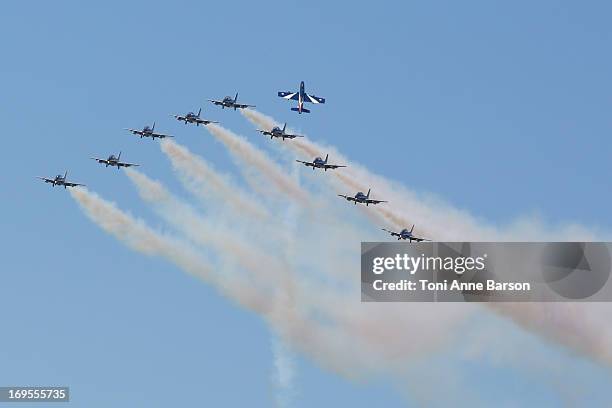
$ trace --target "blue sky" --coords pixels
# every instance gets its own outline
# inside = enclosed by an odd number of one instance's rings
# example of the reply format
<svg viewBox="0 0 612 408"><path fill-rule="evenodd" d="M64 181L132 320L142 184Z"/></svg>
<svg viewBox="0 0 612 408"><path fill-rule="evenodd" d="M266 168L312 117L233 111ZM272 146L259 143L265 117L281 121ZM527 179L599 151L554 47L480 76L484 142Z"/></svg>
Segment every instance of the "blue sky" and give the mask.
<svg viewBox="0 0 612 408"><path fill-rule="evenodd" d="M337 4L333 2L107 2L91 5L80 2L7 2L0 13L0 117L5 148L1 163L5 193L0 205L4 267L0 295L4 324L0 341L0 384L68 384L78 406L192 406L202 400L214 405L268 406L272 403L271 344L267 327L258 317L235 307L212 289L163 262L132 253L85 218L64 191L52 191L33 177L64 172L139 215L148 213L125 177L101 170L87 158L122 151L126 160L144 163L147 174L170 183L169 165L154 142L133 138L121 129L157 121L157 129L180 136L180 141L224 170L235 171L224 149L204 133L189 132L168 115L204 107L204 116L221 120L232 129L250 137L254 130L240 115L216 109L204 101L240 91L241 100L337 147L350 158L417 191L431 192L493 224L505 224L522 215L536 215L552 225L576 222L604 231L612 230L610 175L612 90L609 17L612 7L607 1L503 1L446 1ZM363 383L348 382L298 356L299 388L294 405L403 406L407 399L384 379ZM463 368L488 374L493 395L505 395L502 384L510 381L535 400L555 404L551 390L525 381L517 373L500 372L494 367ZM286 102L276 97L276 91L294 88L304 79L308 90L329 100L325 106L314 106L311 115L292 115ZM610 374L587 364L580 367L587 374L609 383Z"/></svg>

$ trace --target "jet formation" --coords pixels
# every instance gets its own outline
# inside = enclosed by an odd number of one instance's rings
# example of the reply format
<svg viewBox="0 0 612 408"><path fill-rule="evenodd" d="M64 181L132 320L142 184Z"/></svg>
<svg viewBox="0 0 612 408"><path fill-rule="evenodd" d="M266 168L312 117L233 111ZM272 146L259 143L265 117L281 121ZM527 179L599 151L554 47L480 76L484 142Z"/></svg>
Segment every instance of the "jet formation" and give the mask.
<svg viewBox="0 0 612 408"><path fill-rule="evenodd" d="M297 101L297 106L290 109L299 113L310 113L309 109L305 108L304 103L325 104L325 98L306 93L304 81L301 80L298 91L278 91L277 96L289 100ZM284 141L288 139L303 138L303 135L287 132L287 122L281 127L277 125L268 130L262 129L257 129L260 133L273 139L278 138ZM360 191L353 195L337 194L341 197L354 204L365 204L365 206L387 203L387 201L370 198L371 189L368 189L367 195ZM175 114L170 116L185 124L205 125L220 123L201 117L201 107L197 113L189 112L183 115ZM348 167L345 165L327 163L330 155L326 154L325 159L316 156L312 161L295 160L305 166L314 169L331 170ZM155 131L156 122L151 126L147 125L140 129L125 128L129 132L142 138L161 139L175 137L168 134L160 133ZM238 103L238 93L233 97L227 96L221 100L208 99L211 103L224 109L226 108L235 110L256 107L253 105ZM113 153L105 159L96 157L90 158L107 167L128 168L134 166L139 166L139 164L121 161L121 152L116 157ZM411 229L404 228L399 232L392 231L385 228L381 229L399 240L406 240L410 242L430 241L431 240L413 235L414 224ZM84 184L67 181L67 170L64 175L59 174L53 178L37 177L40 179L55 186L71 187L86 186Z"/></svg>

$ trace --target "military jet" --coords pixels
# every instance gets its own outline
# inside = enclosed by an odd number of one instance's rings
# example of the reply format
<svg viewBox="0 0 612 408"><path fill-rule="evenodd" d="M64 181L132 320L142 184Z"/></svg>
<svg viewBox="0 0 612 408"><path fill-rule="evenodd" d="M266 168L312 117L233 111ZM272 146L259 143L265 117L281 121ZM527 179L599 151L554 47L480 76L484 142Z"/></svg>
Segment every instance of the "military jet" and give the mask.
<svg viewBox="0 0 612 408"><path fill-rule="evenodd" d="M98 163L103 164L107 167L109 166L114 167L116 166L118 170L122 167L126 167L139 166L138 164L122 162L120 161L121 153L120 151L118 155L119 156L116 156L112 154L106 159L97 158L93 157L90 159L96 160Z"/></svg>
<svg viewBox="0 0 612 408"><path fill-rule="evenodd" d="M185 115L171 115L174 117L179 121L183 121L185 124L190 123L196 124L196 126L199 126L200 124L207 125L211 123L219 123L219 122L203 119L200 118L201 111L201 107L196 115L194 112L189 112Z"/></svg>
<svg viewBox="0 0 612 408"><path fill-rule="evenodd" d="M413 236L414 224L410 230L406 228L402 229L399 233L397 232L391 231L383 228L382 230L387 232L391 234L392 236L396 236L398 240L409 240L409 242L415 241L418 242L427 241L431 241L431 240L419 237Z"/></svg>
<svg viewBox="0 0 612 408"><path fill-rule="evenodd" d="M82 186L86 186L83 184L75 183L66 181L67 174L67 170L63 176L60 174L56 176L52 180L51 178L39 177L38 178L42 180L46 183L51 183L54 188L56 185L60 186L64 186L64 188L71 187Z"/></svg>
<svg viewBox="0 0 612 408"><path fill-rule="evenodd" d="M320 168L325 170L330 169L336 169L342 167L348 167L344 165L339 165L327 164L328 158L329 155L327 154L325 159L324 160L320 157L316 157L312 162L309 162L298 160L295 161L301 163L308 167L312 167L313 171L316 168Z"/></svg>
<svg viewBox="0 0 612 408"><path fill-rule="evenodd" d="M279 91L277 96L290 100L294 100L298 101L298 106L290 109L293 111L297 111L299 114L304 113L310 113L310 110L303 107L304 102L307 102L317 104L325 104L325 98L318 97L313 95L310 95L305 92L305 86L304 81L302 81L298 92L284 91Z"/></svg>
<svg viewBox="0 0 612 408"><path fill-rule="evenodd" d="M373 204L373 205L381 203L385 203L388 201L380 200L374 200L369 198L371 189L369 189L367 195L362 192L357 192L355 196L348 196L339 194L338 196L342 197L349 201L353 201L355 205L358 203L362 204L366 204L367 207L369 204Z"/></svg>
<svg viewBox="0 0 612 408"><path fill-rule="evenodd" d="M223 109L227 107L228 108L233 108L234 110L239 109L244 109L250 107L255 107L255 105L242 104L238 104L237 101L238 97L238 93L237 92L234 98L230 96L228 96L224 97L222 101L216 100L208 100L218 106L221 106Z"/></svg>
<svg viewBox="0 0 612 408"><path fill-rule="evenodd" d="M175 137L173 136L154 132L155 127L155 123L154 121L152 128L147 125L141 130L131 129L126 128L125 130L130 131L132 134L140 136L140 138L146 137L150 137L154 140L156 138L158 138Z"/></svg>
<svg viewBox="0 0 612 408"><path fill-rule="evenodd" d="M286 127L286 122L281 130L281 127L275 126L269 131L258 129L258 131L265 135L270 136L271 139L275 138L273 137L282 138L283 140L288 139L293 139L297 137L305 137L301 135L291 134L285 133Z"/></svg>

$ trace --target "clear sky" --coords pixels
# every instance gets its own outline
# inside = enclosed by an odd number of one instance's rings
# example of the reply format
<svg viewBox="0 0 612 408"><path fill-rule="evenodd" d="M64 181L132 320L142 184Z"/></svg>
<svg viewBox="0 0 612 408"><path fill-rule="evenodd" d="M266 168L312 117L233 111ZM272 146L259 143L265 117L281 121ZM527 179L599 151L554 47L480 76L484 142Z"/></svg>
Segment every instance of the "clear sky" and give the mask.
<svg viewBox="0 0 612 408"><path fill-rule="evenodd" d="M612 96L611 3L603 1L465 1L438 0L423 2L237 1L109 2L4 2L0 14L0 121L4 148L1 162L4 192L0 204L2 261L0 353L0 385L63 384L72 386L74 406L201 406L271 406L272 345L267 327L257 316L239 309L205 285L167 263L132 252L90 223L64 191L54 191L33 178L64 173L136 213L147 215L147 211L124 176L103 171L88 158L123 151L124 159L145 164L146 174L170 182L169 165L153 141L134 138L121 129L157 122L157 129L177 135L182 142L226 171L236 171L223 148L205 133L188 132L168 115L203 108L203 113L250 137L254 129L240 115L219 110L204 101L240 92L240 100L340 148L349 158L418 191L431 193L493 224L506 224L523 215L535 215L551 226L575 222L606 232L612 230L610 177ZM362 383L343 379L297 355L298 383L294 406L401 406L412 402L384 378ZM491 397L508 397L508 383L528 401L556 404L553 390L514 373L487 367L461 367L464 374L484 376ZM301 79L314 94L327 97L327 105L313 106L311 115L294 115L275 92L297 88ZM585 363L578 364L588 378L610 385L610 373Z"/></svg>

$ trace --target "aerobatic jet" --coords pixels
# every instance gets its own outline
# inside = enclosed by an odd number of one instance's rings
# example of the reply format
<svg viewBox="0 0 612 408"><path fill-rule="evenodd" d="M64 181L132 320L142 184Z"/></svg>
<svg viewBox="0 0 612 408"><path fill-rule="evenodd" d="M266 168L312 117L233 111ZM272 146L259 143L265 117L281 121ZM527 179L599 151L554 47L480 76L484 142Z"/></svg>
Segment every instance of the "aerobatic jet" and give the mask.
<svg viewBox="0 0 612 408"><path fill-rule="evenodd" d="M298 101L298 106L291 108L292 111L296 111L300 114L303 113L310 113L310 110L304 108L304 102L307 102L317 104L325 104L325 98L318 97L305 92L305 86L303 80L300 84L299 90L298 92L284 91L279 91L277 96L290 100L294 100Z"/></svg>
<svg viewBox="0 0 612 408"><path fill-rule="evenodd" d="M373 205L381 203L385 203L388 201L380 200L369 199L371 189L369 189L367 195L362 192L358 192L353 196L348 196L339 194L338 196L342 197L349 201L353 201L355 205L358 203L362 204L366 204L367 207L369 204L373 204Z"/></svg>
<svg viewBox="0 0 612 408"><path fill-rule="evenodd" d="M383 228L382 230L387 232L391 234L392 236L396 236L398 240L409 240L409 242L415 241L417 242L428 241L432 241L421 237L413 236L414 224L410 230L406 228L402 229L399 233L397 232L391 231Z"/></svg>
<svg viewBox="0 0 612 408"><path fill-rule="evenodd" d="M171 115L174 117L179 121L183 121L185 124L190 123L196 124L196 126L199 126L200 124L207 125L211 123L219 123L219 122L203 119L200 118L201 112L201 107L196 115L194 112L189 112L185 115Z"/></svg>
<svg viewBox="0 0 612 408"><path fill-rule="evenodd" d="M209 98L209 101L218 106L220 106L224 109L225 108L233 108L234 110L239 109L243 109L251 107L255 107L255 105L241 104L237 103L238 96L237 92L234 98L230 97L232 96L227 96L222 99L224 100L210 100Z"/></svg>
<svg viewBox="0 0 612 408"><path fill-rule="evenodd" d="M269 131L258 129L258 131L265 135L270 136L271 139L275 138L273 137L282 138L283 140L288 139L293 139L297 137L303 137L305 136L294 134L290 134L286 133L286 122L281 130L281 127L275 126Z"/></svg>
<svg viewBox="0 0 612 408"><path fill-rule="evenodd" d="M64 188L71 187L81 186L85 186L84 184L69 182L66 180L67 176L67 170L63 176L60 174L56 176L52 180L51 178L39 177L38 178L42 180L46 183L51 183L54 188L56 185L60 186L64 186Z"/></svg>
<svg viewBox="0 0 612 408"><path fill-rule="evenodd" d="M116 156L112 154L106 159L97 158L93 157L91 159L95 160L99 163L101 164L105 164L106 167L110 166L113 167L117 167L118 170L122 167L126 167L139 166L138 164L123 162L120 161L121 156L121 152L119 152L118 156Z"/></svg>
<svg viewBox="0 0 612 408"><path fill-rule="evenodd" d="M154 121L152 128L147 125L141 130L131 129L124 129L131 132L132 134L140 136L140 138L146 137L150 137L154 140L156 138L158 138L175 137L173 136L154 132L155 128L155 123Z"/></svg>
<svg viewBox="0 0 612 408"><path fill-rule="evenodd" d="M320 157L316 157L312 162L309 162L298 160L295 161L301 163L308 167L312 167L313 171L316 168L320 168L325 170L330 169L336 169L342 167L346 167L345 165L341 165L327 164L329 155L327 154L324 160Z"/></svg>

